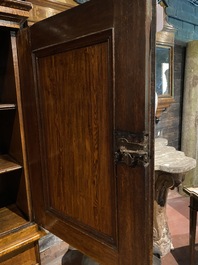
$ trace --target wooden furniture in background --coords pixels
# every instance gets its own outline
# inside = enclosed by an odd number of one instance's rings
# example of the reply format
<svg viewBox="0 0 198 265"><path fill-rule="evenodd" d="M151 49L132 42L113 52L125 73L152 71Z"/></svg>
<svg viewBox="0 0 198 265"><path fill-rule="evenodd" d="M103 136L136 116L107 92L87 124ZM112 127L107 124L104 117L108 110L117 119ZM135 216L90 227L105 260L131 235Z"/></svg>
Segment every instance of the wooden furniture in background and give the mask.
<svg viewBox="0 0 198 265"><path fill-rule="evenodd" d="M196 264L195 257L195 248L196 230L197 221L198 203L198 187L185 187L184 186L183 191L190 196L190 220L189 231L190 231L189 235L190 255L190 265L194 265Z"/></svg>
<svg viewBox="0 0 198 265"><path fill-rule="evenodd" d="M1 125L0 136L0 262L2 265L13 264L39 264L38 245L38 240L43 232L39 231L38 226L32 223L32 213L30 201L30 192L27 166L26 163L26 145L24 137L23 116L21 106L19 75L16 41L16 29L19 29L27 18L32 5L28 2L20 1L5 0L0 2L0 92L0 121Z"/></svg>
<svg viewBox="0 0 198 265"><path fill-rule="evenodd" d="M46 18L50 17L57 14L61 12L69 9L73 7L78 5L75 1L71 0L30 0L33 6L32 10L30 12L28 20L28 25L31 25Z"/></svg>
<svg viewBox="0 0 198 265"><path fill-rule="evenodd" d="M16 28L20 28L27 19L29 16L29 12L32 8L32 4L29 2L20 1L16 0L1 0L0 3L0 26L8 27L13 29Z"/></svg>

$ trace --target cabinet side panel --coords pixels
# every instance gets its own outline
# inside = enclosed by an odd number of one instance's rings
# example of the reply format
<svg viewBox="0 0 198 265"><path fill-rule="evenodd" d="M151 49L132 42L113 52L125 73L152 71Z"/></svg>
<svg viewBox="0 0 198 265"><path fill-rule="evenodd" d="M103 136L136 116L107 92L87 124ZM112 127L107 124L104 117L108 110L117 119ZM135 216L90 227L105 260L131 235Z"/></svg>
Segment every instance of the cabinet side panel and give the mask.
<svg viewBox="0 0 198 265"><path fill-rule="evenodd" d="M38 215L43 213L42 212L43 207L42 202L42 187L39 181L41 177L41 166L40 162L41 160L39 154L40 154L39 147L38 126L36 112L36 100L34 90L34 86L33 71L31 54L29 36L29 28L22 30L18 32L17 37L17 45L18 59L20 78L21 101L23 114L24 130L24 136L26 140L26 144L27 168L29 177L26 181L31 183L27 188L27 193L32 195L33 200L31 201L36 203L32 207L37 211ZM30 215L30 221L32 218L32 212ZM31 191L29 188L31 185Z"/></svg>

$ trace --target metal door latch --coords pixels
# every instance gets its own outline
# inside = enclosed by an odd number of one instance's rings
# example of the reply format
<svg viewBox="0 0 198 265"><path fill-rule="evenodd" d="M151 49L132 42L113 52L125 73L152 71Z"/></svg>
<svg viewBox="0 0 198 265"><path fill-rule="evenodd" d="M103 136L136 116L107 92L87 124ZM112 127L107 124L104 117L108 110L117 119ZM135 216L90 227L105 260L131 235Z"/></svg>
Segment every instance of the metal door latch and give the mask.
<svg viewBox="0 0 198 265"><path fill-rule="evenodd" d="M132 167L139 166L144 166L144 167L148 166L149 162L148 147L148 135L144 134L136 134L125 132L116 132L115 135L115 163L124 163L128 166Z"/></svg>

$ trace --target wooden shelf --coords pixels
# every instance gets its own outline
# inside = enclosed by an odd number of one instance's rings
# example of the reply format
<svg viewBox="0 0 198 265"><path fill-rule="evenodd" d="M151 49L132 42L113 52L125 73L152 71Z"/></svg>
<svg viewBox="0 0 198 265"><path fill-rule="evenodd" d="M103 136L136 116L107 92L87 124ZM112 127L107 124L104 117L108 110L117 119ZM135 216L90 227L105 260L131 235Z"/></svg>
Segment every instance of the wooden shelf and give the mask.
<svg viewBox="0 0 198 265"><path fill-rule="evenodd" d="M25 220L22 214L16 206L14 204L7 207L4 207L0 208L0 238L9 231L11 231L28 223L29 222ZM0 241L1 243L1 239Z"/></svg>
<svg viewBox="0 0 198 265"><path fill-rule="evenodd" d="M0 104L0 110L7 110L16 109L16 105L14 104Z"/></svg>
<svg viewBox="0 0 198 265"><path fill-rule="evenodd" d="M0 174L1 174L12 171L22 168L22 166L18 164L10 157L8 156L10 155L0 155Z"/></svg>
<svg viewBox="0 0 198 265"><path fill-rule="evenodd" d="M36 241L42 236L46 233L45 232L39 230L37 225L32 223L24 219L23 215L17 207L16 205L11 205L7 207L0 208L0 257L11 252L16 250L26 245Z"/></svg>

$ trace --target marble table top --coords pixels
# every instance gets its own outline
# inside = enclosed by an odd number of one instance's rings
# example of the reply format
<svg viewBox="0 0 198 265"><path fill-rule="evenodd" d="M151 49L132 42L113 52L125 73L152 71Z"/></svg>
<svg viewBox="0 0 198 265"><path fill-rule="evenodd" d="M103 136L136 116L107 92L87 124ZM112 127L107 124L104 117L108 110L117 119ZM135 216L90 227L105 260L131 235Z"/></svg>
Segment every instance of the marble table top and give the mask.
<svg viewBox="0 0 198 265"><path fill-rule="evenodd" d="M161 138L156 138L155 141L155 168L156 172L158 170L170 173L185 173L196 167L196 160L190 157L185 156L184 152L180 151L177 151L174 147L168 146L168 142L167 139Z"/></svg>
<svg viewBox="0 0 198 265"><path fill-rule="evenodd" d="M198 200L198 187L184 187L183 191L184 189L184 193L185 192L189 195L194 195L194 198L195 196Z"/></svg>

